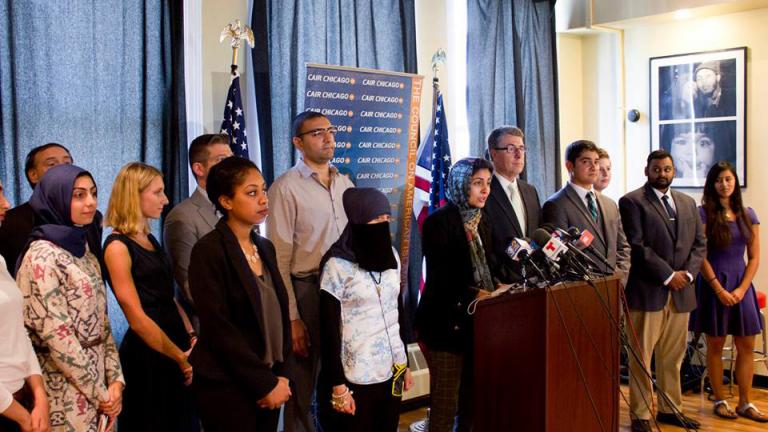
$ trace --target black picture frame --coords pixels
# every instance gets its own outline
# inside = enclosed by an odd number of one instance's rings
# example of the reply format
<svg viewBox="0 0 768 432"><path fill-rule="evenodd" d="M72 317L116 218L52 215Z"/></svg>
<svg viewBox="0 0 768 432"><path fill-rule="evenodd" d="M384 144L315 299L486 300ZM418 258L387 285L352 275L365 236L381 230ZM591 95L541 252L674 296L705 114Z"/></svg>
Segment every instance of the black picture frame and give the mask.
<svg viewBox="0 0 768 432"><path fill-rule="evenodd" d="M746 160L746 70L747 46L728 49L650 58L650 105L651 150L662 148L670 152L675 160L676 174L673 186L685 188L703 188L708 169L717 161L726 160L734 164L742 188L747 186Z"/></svg>

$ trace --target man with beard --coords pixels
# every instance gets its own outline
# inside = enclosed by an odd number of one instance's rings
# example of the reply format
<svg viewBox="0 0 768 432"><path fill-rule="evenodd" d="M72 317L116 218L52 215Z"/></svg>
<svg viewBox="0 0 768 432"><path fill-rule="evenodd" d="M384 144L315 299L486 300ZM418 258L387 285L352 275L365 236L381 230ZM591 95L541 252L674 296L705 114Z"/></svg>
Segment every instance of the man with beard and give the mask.
<svg viewBox="0 0 768 432"><path fill-rule="evenodd" d="M626 290L629 313L628 319L636 336L630 343L640 359L630 354L630 411L632 431L651 431L652 382L650 376L650 360L655 353L656 388L665 397L659 397L657 421L697 430L699 422L682 414L682 403L680 379L680 369L685 353L689 313L697 306L693 282L706 252L706 241L701 221L694 200L683 193L671 190L670 186L675 175L674 160L666 150L656 150L648 156L645 171L647 182L644 186L625 195L618 203L627 240L631 247L631 265Z"/></svg>

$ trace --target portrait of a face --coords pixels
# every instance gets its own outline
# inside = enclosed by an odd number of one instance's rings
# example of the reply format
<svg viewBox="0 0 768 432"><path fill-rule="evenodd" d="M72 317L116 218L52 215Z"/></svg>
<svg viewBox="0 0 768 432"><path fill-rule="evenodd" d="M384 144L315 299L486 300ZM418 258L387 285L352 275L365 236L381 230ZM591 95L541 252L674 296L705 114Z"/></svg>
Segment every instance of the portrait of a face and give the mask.
<svg viewBox="0 0 768 432"><path fill-rule="evenodd" d="M714 141L710 136L702 132L691 131L680 133L673 138L670 147L670 153L674 159L677 172L676 177L685 178L694 178L705 179L708 171L715 161L715 145Z"/></svg>

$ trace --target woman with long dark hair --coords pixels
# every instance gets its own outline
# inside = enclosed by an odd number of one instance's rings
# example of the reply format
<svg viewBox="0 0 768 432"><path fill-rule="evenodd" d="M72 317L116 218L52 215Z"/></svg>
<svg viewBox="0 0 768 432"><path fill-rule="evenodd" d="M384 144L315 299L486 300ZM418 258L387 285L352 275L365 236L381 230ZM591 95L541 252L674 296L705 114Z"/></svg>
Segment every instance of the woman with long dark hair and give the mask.
<svg viewBox="0 0 768 432"><path fill-rule="evenodd" d="M491 272L493 258L490 222L482 217L482 210L489 195L493 171L491 163L483 159L466 158L454 163L447 180L447 196L450 203L433 213L424 221L422 243L427 269L424 291L417 309L415 324L418 339L425 351L430 371L430 385L432 401L429 427L432 432L454 431L454 418L458 417L458 432L469 431L472 427L472 337L473 331L472 318L466 309L473 300L490 294L496 288Z"/></svg>
<svg viewBox="0 0 768 432"><path fill-rule="evenodd" d="M715 399L713 410L717 416L728 419L735 419L738 415L760 422L768 422L768 417L761 413L750 401L753 376L753 351L756 335L761 333L762 327L756 295L752 282L759 264L759 221L753 209L744 206L737 173L731 164L723 161L712 166L707 175L700 213L706 231L708 242L707 256L702 265L697 286L698 309L691 316L691 330L705 333L707 344L707 367ZM728 405L723 393L723 373L722 352L727 335L732 335L736 346L736 375L739 385L739 401L735 411ZM744 263L745 249L748 257Z"/></svg>
<svg viewBox="0 0 768 432"><path fill-rule="evenodd" d="M199 340L189 359L195 369L193 387L201 421L206 432L233 431L276 431L280 408L292 394L282 364L291 350L290 328L287 293L278 269L274 246L269 240L257 234L252 227L265 221L268 214L268 201L265 180L253 162L239 157L230 157L211 168L206 185L208 196L222 216L214 230L200 239L192 250L189 271L189 286L199 314L200 330Z"/></svg>

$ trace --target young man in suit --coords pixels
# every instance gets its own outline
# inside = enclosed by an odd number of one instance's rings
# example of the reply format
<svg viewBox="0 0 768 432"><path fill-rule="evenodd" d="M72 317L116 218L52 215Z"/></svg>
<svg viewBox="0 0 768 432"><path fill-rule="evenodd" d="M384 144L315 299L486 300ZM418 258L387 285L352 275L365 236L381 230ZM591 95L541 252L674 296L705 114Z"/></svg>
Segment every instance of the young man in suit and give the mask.
<svg viewBox="0 0 768 432"><path fill-rule="evenodd" d="M519 178L525 167L525 153L524 134L522 130L514 126L503 126L493 130L488 137L488 151L495 169L491 185L491 191L483 212L485 217L493 223L493 251L504 277L512 279L518 278L519 265L511 260L505 252L512 239L529 237L531 233L539 227L541 219L541 206L536 188Z"/></svg>
<svg viewBox="0 0 768 432"><path fill-rule="evenodd" d="M675 172L673 157L665 150L656 150L648 156L645 171L647 182L644 186L627 194L619 200L619 206L624 227L632 252L632 264L626 289L626 295L629 308L629 320L637 337L630 342L642 360L641 364L630 354L630 411L633 431L651 431L652 384L650 377L650 360L655 353L656 386L666 397L658 400L657 421L695 429L699 427L698 422L682 414L680 369L685 353L689 314L697 305L693 281L706 254L706 239L694 199L670 188Z"/></svg>
<svg viewBox="0 0 768 432"><path fill-rule="evenodd" d="M189 163L198 185L192 195L175 206L169 213L164 222L164 245L172 261L174 278L181 291L188 315L195 329L199 331L198 320L188 282L188 270L191 252L195 243L206 234L213 230L219 219L214 206L208 198L206 191L206 182L210 169L222 160L233 155L229 143L228 135L218 134L205 134L193 139L189 149Z"/></svg>
<svg viewBox="0 0 768 432"><path fill-rule="evenodd" d="M599 164L598 148L593 142L586 140L578 140L568 145L565 152L566 160L565 165L570 177L569 182L545 202L543 208L543 216L544 222L565 230L571 227L589 231L595 236L591 247L609 262L610 269L591 251L586 251L603 271L616 272L622 276L624 284L630 268L630 247L627 243L617 205L612 199L594 191L593 185L598 178Z"/></svg>
<svg viewBox="0 0 768 432"><path fill-rule="evenodd" d="M0 253L6 261L6 265L10 274L15 277L15 268L18 257L27 242L28 238L34 227L34 213L30 204L26 202L6 212L6 220L0 228ZM33 189L48 169L61 164L72 164L73 160L69 150L61 144L55 143L48 143L34 148L27 154L25 164L25 174L29 185Z"/></svg>

